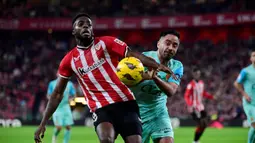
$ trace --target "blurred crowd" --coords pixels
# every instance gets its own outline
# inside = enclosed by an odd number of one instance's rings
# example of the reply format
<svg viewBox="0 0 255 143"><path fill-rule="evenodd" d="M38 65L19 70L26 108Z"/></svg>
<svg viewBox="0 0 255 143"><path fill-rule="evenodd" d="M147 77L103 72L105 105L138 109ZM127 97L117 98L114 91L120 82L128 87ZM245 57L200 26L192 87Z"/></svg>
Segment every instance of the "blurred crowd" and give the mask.
<svg viewBox="0 0 255 143"><path fill-rule="evenodd" d="M204 104L207 111L210 115L216 115L218 120L223 122L229 120L238 118L245 119L244 112L242 108L242 96L238 92L233 86L233 83L236 79L241 69L249 65L250 64L249 55L250 48L254 48L255 44L255 39L251 36L248 40L233 39L229 39L226 41L219 41L218 43L214 43L208 39L208 40L199 41L192 43L182 43L182 47L180 48L176 58L183 62L185 71L183 76L181 85L177 96L173 96L173 98L170 98L168 104L169 110L169 114L175 116L179 117L186 116L187 112L185 104L183 97L186 86L191 79L192 81L191 71L190 71L193 66L198 66L203 74L202 79L205 83L205 87L207 91L217 98L214 100L204 100Z"/></svg>
<svg viewBox="0 0 255 143"><path fill-rule="evenodd" d="M53 41L48 41L45 39L39 39L32 37L28 37L24 35L26 37L19 36L17 37L9 35L8 32L5 37L1 37L0 44L1 49L0 52L1 57L0 60L1 65L0 70L0 103L1 107L0 112L0 116L5 118L6 117L10 118L17 117L21 117L24 119L31 119L36 116L40 108L44 111L43 102L46 98L47 83L51 80L55 78L54 72L58 65L56 60L61 58L60 55L63 55L67 49L63 49L63 47L60 42L52 40Z"/></svg>
<svg viewBox="0 0 255 143"><path fill-rule="evenodd" d="M74 41L69 32L65 32L59 33L59 36L36 32L19 32L3 31L5 36L1 36L0 41L0 114L0 118L20 118L24 120L35 120L40 118L47 102L46 95L48 82L56 78L56 71L60 61L64 55L70 48L74 46ZM234 89L232 85L238 74L241 68L249 65L249 48L254 47L255 43L254 37L251 36L250 39L242 40L231 39L214 43L210 40L202 40L194 42L182 42L181 46L175 58L181 61L184 66L184 73L178 93L174 96L170 98L167 104L171 116L182 118L189 117L184 100L184 92L187 84L191 79L190 69L195 65L199 66L203 74L203 78L207 90L216 97L216 100L204 100L207 111L211 115L217 115L219 121L227 121L236 118L246 119L242 107L241 95ZM133 50L141 51L150 50L156 50L156 46L138 45L132 44ZM154 45L157 39L155 39L148 45ZM82 96L82 92L78 92L77 96ZM78 84L74 79L75 85Z"/></svg>
<svg viewBox="0 0 255 143"><path fill-rule="evenodd" d="M80 0L71 0L73 1L65 0L0 0L0 17L5 18L38 17L70 17L80 11L84 11L90 14L94 17L125 16L147 16L170 15L180 15L208 13L213 13L249 11L255 9L255 7L251 0L145 0L141 1L131 0L92 0L88 1Z"/></svg>

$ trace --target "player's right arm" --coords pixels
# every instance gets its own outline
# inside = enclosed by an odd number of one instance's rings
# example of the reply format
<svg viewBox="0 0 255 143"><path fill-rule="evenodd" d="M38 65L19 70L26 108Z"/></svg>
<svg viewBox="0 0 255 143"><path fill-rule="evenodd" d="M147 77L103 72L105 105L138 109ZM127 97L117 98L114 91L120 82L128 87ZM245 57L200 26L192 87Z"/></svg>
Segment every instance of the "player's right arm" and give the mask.
<svg viewBox="0 0 255 143"><path fill-rule="evenodd" d="M243 71L242 69L237 79L234 83L234 86L242 95L248 102L251 102L251 98L244 90L243 85L243 81L244 83L246 76L246 72L244 68Z"/></svg>
<svg viewBox="0 0 255 143"><path fill-rule="evenodd" d="M192 93L192 85L193 84L189 83L186 88L184 95L184 97L185 101L188 106L192 106L192 102L190 98Z"/></svg>
<svg viewBox="0 0 255 143"><path fill-rule="evenodd" d="M158 63L153 59L146 56L140 53L132 51L131 50L127 45L126 43L114 37L106 36L101 38L106 42L106 46L110 52L116 56L117 56L122 59L122 58L129 57L134 57L140 60L143 64L145 66L153 69L162 71L170 74L176 79L178 78L176 77L171 69L163 65Z"/></svg>
<svg viewBox="0 0 255 143"><path fill-rule="evenodd" d="M44 137L45 127L47 122L54 112L60 103L63 97L63 94L64 92L69 79L70 76L71 78L72 73L71 64L69 56L68 55L70 54L67 54L62 60L61 62L58 70L59 76L57 79L57 82L52 94L50 96L49 101L47 104L46 110L41 121L41 122L34 135L34 139L36 143L40 143L42 138Z"/></svg>
<svg viewBox="0 0 255 143"><path fill-rule="evenodd" d="M192 82L191 82L187 85L184 95L184 99L187 105L188 112L191 113L194 111L193 102L192 104L193 98L192 93L193 89Z"/></svg>
<svg viewBox="0 0 255 143"><path fill-rule="evenodd" d="M162 71L167 73L171 75L174 79L178 80L178 79L172 70L166 66L162 64L157 63L154 59L148 57L140 53L132 51L129 48L126 55L128 57L134 57L138 59L142 62L144 66L151 68L155 70Z"/></svg>
<svg viewBox="0 0 255 143"><path fill-rule="evenodd" d="M46 110L44 114L40 124L38 128L35 133L34 138L36 143L42 142L41 141L40 136L40 134L42 139L44 137L45 127L46 124L49 119L55 111L61 101L63 97L63 93L67 84L68 80L68 79L60 77L58 77L56 86L53 92L50 96L49 101L47 104Z"/></svg>

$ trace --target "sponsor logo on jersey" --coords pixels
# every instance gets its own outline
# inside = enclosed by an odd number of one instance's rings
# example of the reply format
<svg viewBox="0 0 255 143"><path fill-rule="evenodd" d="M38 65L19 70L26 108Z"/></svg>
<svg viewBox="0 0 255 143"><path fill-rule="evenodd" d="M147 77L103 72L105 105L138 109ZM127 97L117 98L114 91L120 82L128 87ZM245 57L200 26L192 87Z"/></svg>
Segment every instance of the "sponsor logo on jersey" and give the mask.
<svg viewBox="0 0 255 143"><path fill-rule="evenodd" d="M78 68L79 73L82 75L84 75L93 70L99 67L105 63L105 59L101 58L100 60L95 62L90 66L86 68Z"/></svg>
<svg viewBox="0 0 255 143"><path fill-rule="evenodd" d="M95 45L95 49L98 50L100 50L101 46L99 43Z"/></svg>

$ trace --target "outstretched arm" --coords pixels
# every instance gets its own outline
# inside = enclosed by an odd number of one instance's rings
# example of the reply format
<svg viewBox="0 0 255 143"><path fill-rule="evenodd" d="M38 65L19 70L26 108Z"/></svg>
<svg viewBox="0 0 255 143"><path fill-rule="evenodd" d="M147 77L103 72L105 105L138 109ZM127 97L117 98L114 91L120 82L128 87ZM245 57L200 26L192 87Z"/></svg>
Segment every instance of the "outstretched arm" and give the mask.
<svg viewBox="0 0 255 143"><path fill-rule="evenodd" d="M203 96L208 99L214 99L214 96L209 93L208 92L204 90L203 92Z"/></svg>
<svg viewBox="0 0 255 143"><path fill-rule="evenodd" d="M58 106L61 101L63 97L63 93L66 87L68 81L69 80L61 77L58 77L56 86L52 94L49 99L49 101L47 105L46 110L44 114L40 124L34 135L34 139L36 143L41 143L41 139L40 137L44 138L45 126L47 122L54 112Z"/></svg>
<svg viewBox="0 0 255 143"><path fill-rule="evenodd" d="M167 73L171 74L171 77L172 75L174 79L177 79L177 77L176 77L171 69L167 67L162 64L157 63L154 59L148 57L140 53L131 51L132 50L128 50L126 56L129 57L133 57L137 58L142 62L144 66L151 68L155 70L163 71Z"/></svg>
<svg viewBox="0 0 255 143"><path fill-rule="evenodd" d="M63 93L66 87L68 81L69 80L61 77L58 77L57 82L55 89L54 89L52 94L49 99L49 101L47 105L46 110L40 125L46 125L46 123L48 120L52 115L58 106L61 101L63 97Z"/></svg>

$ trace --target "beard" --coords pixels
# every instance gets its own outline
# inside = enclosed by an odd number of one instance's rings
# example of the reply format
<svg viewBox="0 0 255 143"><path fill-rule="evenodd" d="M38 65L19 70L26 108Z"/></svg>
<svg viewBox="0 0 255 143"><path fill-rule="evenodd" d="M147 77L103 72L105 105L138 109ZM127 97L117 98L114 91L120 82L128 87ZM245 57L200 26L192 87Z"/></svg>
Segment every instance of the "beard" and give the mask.
<svg viewBox="0 0 255 143"><path fill-rule="evenodd" d="M75 36L76 41L79 45L80 44L84 46L88 46L93 42L94 38L94 36L90 35L92 36L86 37L80 35L76 35L78 36Z"/></svg>

